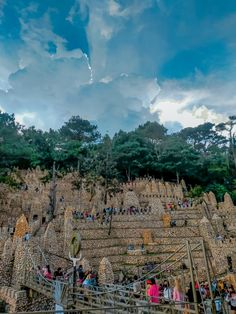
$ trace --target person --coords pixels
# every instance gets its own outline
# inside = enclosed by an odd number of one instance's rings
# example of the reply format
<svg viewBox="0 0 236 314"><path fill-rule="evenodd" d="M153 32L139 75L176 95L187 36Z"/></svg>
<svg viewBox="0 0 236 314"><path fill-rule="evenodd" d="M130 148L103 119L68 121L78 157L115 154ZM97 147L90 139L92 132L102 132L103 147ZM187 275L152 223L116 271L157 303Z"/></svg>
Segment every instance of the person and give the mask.
<svg viewBox="0 0 236 314"><path fill-rule="evenodd" d="M163 293L164 303L167 304L169 303L172 297L172 290L168 281L166 280L165 279L163 286Z"/></svg>
<svg viewBox="0 0 236 314"><path fill-rule="evenodd" d="M177 277L175 280L175 285L173 291L173 301L175 301L178 309L181 309L183 306L183 302L185 298L185 296L183 290L181 286L180 280Z"/></svg>
<svg viewBox="0 0 236 314"><path fill-rule="evenodd" d="M236 295L235 290L232 285L229 290L229 301L231 312L232 314L236 314Z"/></svg>
<svg viewBox="0 0 236 314"><path fill-rule="evenodd" d="M54 279L59 279L63 278L63 273L61 267L57 267L59 268L54 272Z"/></svg>
<svg viewBox="0 0 236 314"><path fill-rule="evenodd" d="M222 302L219 291L217 290L215 294L215 298L214 301L215 305L216 313L219 314L222 312Z"/></svg>
<svg viewBox="0 0 236 314"><path fill-rule="evenodd" d="M45 278L49 279L47 280L52 280L53 279L52 274L50 268L49 264L48 266L47 264L46 267L44 274Z"/></svg>
<svg viewBox="0 0 236 314"><path fill-rule="evenodd" d="M134 277L133 288L134 296L135 298L139 298L140 296L141 288L141 284L138 280L138 276L136 274Z"/></svg>
<svg viewBox="0 0 236 314"><path fill-rule="evenodd" d="M25 240L23 241L29 241L30 237L30 234L27 232L26 232L23 239Z"/></svg>
<svg viewBox="0 0 236 314"><path fill-rule="evenodd" d="M192 286L192 282L190 282L188 291L187 292L188 301L191 303L194 303L193 290ZM201 297L200 293L198 289L196 289L197 301L198 304L202 303L201 302Z"/></svg>
<svg viewBox="0 0 236 314"><path fill-rule="evenodd" d="M147 295L149 298L149 302L154 303L159 303L160 292L159 287L156 283L154 278L152 278L146 283L149 285L147 289Z"/></svg>
<svg viewBox="0 0 236 314"><path fill-rule="evenodd" d="M91 279L91 273L89 270L85 276L85 278L82 285L83 285L84 288L89 289L89 288L92 284Z"/></svg>
<svg viewBox="0 0 236 314"><path fill-rule="evenodd" d="M79 265L78 271L79 279L79 283L82 284L84 279L84 274L85 276L82 265Z"/></svg>
<svg viewBox="0 0 236 314"><path fill-rule="evenodd" d="M42 271L40 266L37 266L36 275L37 283L40 283L42 274Z"/></svg>

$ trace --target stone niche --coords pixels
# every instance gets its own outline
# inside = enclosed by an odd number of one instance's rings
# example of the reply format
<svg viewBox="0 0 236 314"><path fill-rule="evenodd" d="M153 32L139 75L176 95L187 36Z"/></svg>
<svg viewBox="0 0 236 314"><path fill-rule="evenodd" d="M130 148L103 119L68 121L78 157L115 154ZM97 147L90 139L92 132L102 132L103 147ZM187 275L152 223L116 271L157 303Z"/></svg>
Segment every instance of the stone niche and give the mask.
<svg viewBox="0 0 236 314"><path fill-rule="evenodd" d="M153 239L152 235L151 230L144 230L143 233L143 241L144 245L148 245L149 243L153 243Z"/></svg>
<svg viewBox="0 0 236 314"><path fill-rule="evenodd" d="M170 227L171 217L172 216L168 213L164 213L162 216L163 224L164 228L166 228Z"/></svg>

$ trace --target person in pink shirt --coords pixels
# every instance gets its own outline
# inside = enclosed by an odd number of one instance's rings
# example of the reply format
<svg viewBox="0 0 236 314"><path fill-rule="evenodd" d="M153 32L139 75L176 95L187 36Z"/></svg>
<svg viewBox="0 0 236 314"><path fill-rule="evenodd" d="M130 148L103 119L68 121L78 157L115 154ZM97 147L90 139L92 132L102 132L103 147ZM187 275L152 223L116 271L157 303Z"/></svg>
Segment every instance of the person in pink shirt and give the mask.
<svg viewBox="0 0 236 314"><path fill-rule="evenodd" d="M179 279L176 278L175 281L175 286L173 290L173 301L177 302L176 303L176 306L179 308L181 308L183 304L182 302L185 300L185 296L179 280Z"/></svg>
<svg viewBox="0 0 236 314"><path fill-rule="evenodd" d="M48 265L46 265L46 269L44 274L45 278L49 279L47 280L52 280L53 278L50 268L50 266Z"/></svg>
<svg viewBox="0 0 236 314"><path fill-rule="evenodd" d="M154 278L151 278L150 281L148 281L150 284L149 288L147 290L147 295L149 298L149 302L154 303L159 303L160 291L159 287L156 283Z"/></svg>

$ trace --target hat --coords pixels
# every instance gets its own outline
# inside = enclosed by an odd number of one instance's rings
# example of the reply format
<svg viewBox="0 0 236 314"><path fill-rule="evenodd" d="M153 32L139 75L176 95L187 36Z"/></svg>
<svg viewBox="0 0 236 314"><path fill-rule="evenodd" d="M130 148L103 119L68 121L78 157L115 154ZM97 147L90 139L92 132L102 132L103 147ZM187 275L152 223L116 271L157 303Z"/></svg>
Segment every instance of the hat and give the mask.
<svg viewBox="0 0 236 314"><path fill-rule="evenodd" d="M147 284L152 284L151 280L147 280L146 283Z"/></svg>

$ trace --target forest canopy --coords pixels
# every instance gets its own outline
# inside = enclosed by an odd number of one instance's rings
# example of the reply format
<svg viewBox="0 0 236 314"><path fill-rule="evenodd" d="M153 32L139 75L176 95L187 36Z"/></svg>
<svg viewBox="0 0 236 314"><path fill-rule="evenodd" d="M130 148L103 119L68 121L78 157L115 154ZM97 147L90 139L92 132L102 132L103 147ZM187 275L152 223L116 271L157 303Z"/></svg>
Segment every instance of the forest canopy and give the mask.
<svg viewBox="0 0 236 314"><path fill-rule="evenodd" d="M130 132L126 132L121 130L112 137L108 135L101 136L97 126L79 116L73 116L58 130L43 131L32 126L28 128L16 122L14 114L0 112L0 182L8 183L9 173L15 168L24 169L33 168L39 166L43 169L51 169L54 161L60 171L67 172L73 170L78 170L82 177L91 176L99 178L106 178L107 182L116 179L123 181L132 180L138 177L150 176L157 178L162 178L167 181L177 181L183 178L189 185L193 196L198 196L204 191L211 190L216 193L218 200L222 199L223 194L228 191L236 201L236 139L234 131L236 124L236 116L229 117L228 121L217 125L208 122L198 126L185 128L176 133L168 134L168 130L161 123L149 121Z"/></svg>

